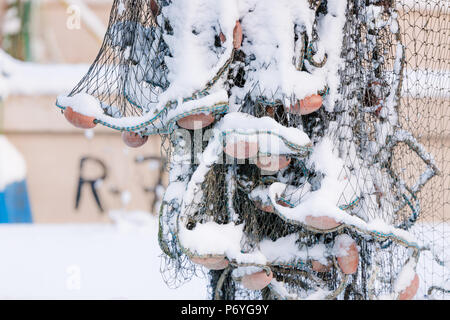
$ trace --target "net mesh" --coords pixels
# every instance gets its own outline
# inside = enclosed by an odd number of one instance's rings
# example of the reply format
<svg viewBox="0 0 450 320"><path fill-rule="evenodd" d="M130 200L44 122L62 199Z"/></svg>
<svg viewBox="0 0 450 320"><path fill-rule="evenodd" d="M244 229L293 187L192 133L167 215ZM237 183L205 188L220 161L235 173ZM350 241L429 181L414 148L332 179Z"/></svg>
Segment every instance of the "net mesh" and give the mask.
<svg viewBox="0 0 450 320"><path fill-rule="evenodd" d="M347 0L342 14L334 0L302 1L313 14L313 21L294 20L292 31L292 64L309 89L309 97L287 92L282 86L272 85L267 79L281 63L282 56L269 56L287 50L280 45L265 58L255 48L259 39L250 35L252 19L243 15L231 33L214 18L193 26L191 32L211 54L213 76L200 88L182 97L169 95L171 86L177 80L172 61L180 54L172 40L179 32L171 1L115 0L108 29L99 55L87 74L68 96L86 93L97 98L106 117L97 117L96 122L118 130L135 132L141 135L162 134L164 155L169 159L169 185L160 212L159 241L164 254L161 270L169 285L176 287L200 273L210 279L209 295L215 299L299 299L309 297L336 299L373 299L381 297L398 298L414 283L410 268L419 275L420 283L417 297L449 298L448 263L449 159L449 7L446 1ZM316 214L309 222L289 213L302 207L311 196L328 188L330 174L313 155L328 138L342 165L337 178L341 184L335 206L349 217L343 220ZM217 232L230 224L241 231L237 253L229 250L201 250L199 245L186 240L186 234L199 234L205 242L221 244ZM334 19L342 19L342 43L325 53L322 47L333 32L325 27ZM356 269L348 272L338 251L340 244L358 247ZM182 119L206 114L213 118L195 130L178 130ZM247 133L234 126L228 111L247 115L247 126L257 130ZM311 142L301 145L284 128L296 128L307 134ZM273 281L256 290L248 283L255 274ZM301 112L308 104L309 99L319 99L323 107L313 112ZM281 258L269 250L287 245L292 251ZM226 90L228 101L214 100L214 89ZM329 74L324 83L316 80L310 88L307 82L322 73ZM265 12L256 5L245 13L251 17ZM244 150L227 152L227 146L243 142ZM259 142L256 154L251 155L254 141ZM260 146L262 140L271 142L263 151ZM201 233L209 225L221 227ZM206 272L201 264L217 270ZM266 256L264 261L255 257L262 253ZM238 38L242 22L243 40ZM282 187L273 197L275 186ZM198 101L210 101L206 107ZM217 148L226 152L216 155Z"/></svg>

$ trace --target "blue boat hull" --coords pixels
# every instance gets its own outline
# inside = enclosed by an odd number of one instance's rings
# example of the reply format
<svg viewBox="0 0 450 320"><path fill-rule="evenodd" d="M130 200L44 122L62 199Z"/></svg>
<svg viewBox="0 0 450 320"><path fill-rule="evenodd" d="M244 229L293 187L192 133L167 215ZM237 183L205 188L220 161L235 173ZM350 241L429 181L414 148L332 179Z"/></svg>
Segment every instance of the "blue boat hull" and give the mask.
<svg viewBox="0 0 450 320"><path fill-rule="evenodd" d="M22 180L24 181L17 182L7 185L4 190L0 190L0 223L32 223L32 217L27 188L26 180Z"/></svg>

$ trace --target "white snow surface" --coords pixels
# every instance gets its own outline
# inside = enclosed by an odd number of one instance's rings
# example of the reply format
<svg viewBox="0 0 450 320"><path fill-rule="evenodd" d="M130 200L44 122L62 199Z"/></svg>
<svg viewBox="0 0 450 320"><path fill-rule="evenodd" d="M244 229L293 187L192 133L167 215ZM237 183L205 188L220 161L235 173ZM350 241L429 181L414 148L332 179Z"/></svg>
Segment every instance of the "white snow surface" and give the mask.
<svg viewBox="0 0 450 320"><path fill-rule="evenodd" d="M63 93L69 93L74 86L78 83L88 70L89 65L83 64L43 64L28 62L24 62L13 58L0 49L0 68L5 76L4 81L5 88L0 89L11 95L55 95Z"/></svg>
<svg viewBox="0 0 450 320"><path fill-rule="evenodd" d="M116 211L112 214L116 224L46 225L42 224L22 225L0 225L0 255L2 259L0 266L0 299L157 299L172 300L185 299L202 300L207 298L206 279L196 278L176 289L169 289L164 282L160 270L162 252L159 248L157 238L157 219L145 212L124 212Z"/></svg>

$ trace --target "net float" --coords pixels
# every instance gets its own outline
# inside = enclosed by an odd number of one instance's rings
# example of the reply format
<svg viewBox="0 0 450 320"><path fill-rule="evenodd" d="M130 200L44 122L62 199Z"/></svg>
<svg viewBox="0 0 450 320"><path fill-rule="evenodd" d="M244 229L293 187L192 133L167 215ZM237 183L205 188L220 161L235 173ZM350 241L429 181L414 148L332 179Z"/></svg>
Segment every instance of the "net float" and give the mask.
<svg viewBox="0 0 450 320"><path fill-rule="evenodd" d="M214 122L216 118L211 114L207 114L201 113L199 114L191 115L183 118L177 121L177 124L181 127L188 130L197 130L202 129L208 126Z"/></svg>
<svg viewBox="0 0 450 320"><path fill-rule="evenodd" d="M274 213L275 211L274 207L272 205L268 204L264 204L260 201L254 201L255 206L260 210L261 210L268 213Z"/></svg>
<svg viewBox="0 0 450 320"><path fill-rule="evenodd" d="M268 286L272 280L273 279L273 275L272 271L269 271L269 274L264 270L262 271L247 275L244 275L241 280L242 285L246 288L250 290L261 290Z"/></svg>
<svg viewBox="0 0 450 320"><path fill-rule="evenodd" d="M87 116L80 113L76 112L70 107L66 107L64 111L64 115L67 120L74 126L78 128L85 129L90 129L95 127L96 123L94 122L95 118L96 117Z"/></svg>
<svg viewBox="0 0 450 320"><path fill-rule="evenodd" d="M417 274L418 273L416 273L414 278L408 287L402 291L400 293L398 297L399 300L409 300L413 299L417 292L419 287L419 278Z"/></svg>
<svg viewBox="0 0 450 320"><path fill-rule="evenodd" d="M243 33L241 23L238 21L236 21L236 24L233 31L233 45L235 49L240 49L241 46L243 41Z"/></svg>
<svg viewBox="0 0 450 320"><path fill-rule="evenodd" d="M255 201L255 206L259 209L265 212L270 213L274 213L275 211L275 209L273 205L269 204L263 204L259 201ZM279 200L277 202L278 205L285 207L291 208L291 206L283 201Z"/></svg>
<svg viewBox="0 0 450 320"><path fill-rule="evenodd" d="M136 133L132 132L123 131L122 134L122 139L127 146L133 148L138 148L142 146L147 142L148 138L148 136L142 136Z"/></svg>
<svg viewBox="0 0 450 320"><path fill-rule="evenodd" d="M210 257L206 258L194 257L190 260L196 264L202 265L208 269L213 270L222 270L226 268L229 264L229 261L224 257Z"/></svg>
<svg viewBox="0 0 450 320"><path fill-rule="evenodd" d="M320 272L318 273L323 273L327 272L331 270L331 263L326 264L326 265L316 260L312 260L311 262L313 271Z"/></svg>
<svg viewBox="0 0 450 320"><path fill-rule="evenodd" d="M336 252L337 262L340 268L343 273L348 275L353 274L357 271L359 260L359 254L356 242L349 236L344 234L338 236L335 240L334 251Z"/></svg>
<svg viewBox="0 0 450 320"><path fill-rule="evenodd" d="M364 96L364 103L369 106L373 107L379 105L379 106L374 112L377 117L379 117L383 107L381 104L382 100L382 94L383 96L382 90L383 84L378 81L372 81L367 87Z"/></svg>
<svg viewBox="0 0 450 320"><path fill-rule="evenodd" d="M239 141L235 142L227 142L225 146L224 151L227 155L236 159L246 159L256 157L258 153L258 144L257 142L249 141Z"/></svg>
<svg viewBox="0 0 450 320"><path fill-rule="evenodd" d="M323 103L323 99L321 95L315 94L312 95L307 97L303 99L298 102L293 106L291 105L289 112L297 114L304 115L310 114L316 111L321 107Z"/></svg>
<svg viewBox="0 0 450 320"><path fill-rule="evenodd" d="M266 171L275 172L281 170L285 168L290 164L291 160L289 157L282 155L274 155L270 156L259 156L256 165L261 169Z"/></svg>
<svg viewBox="0 0 450 320"><path fill-rule="evenodd" d="M221 42L221 43L225 43L226 41L226 36L221 32L220 31L219 38Z"/></svg>
<svg viewBox="0 0 450 320"><path fill-rule="evenodd" d="M277 203L278 205L289 208L292 208L292 206L285 202L280 200L278 200Z"/></svg>
<svg viewBox="0 0 450 320"><path fill-rule="evenodd" d="M342 224L338 222L333 218L326 216L318 216L320 217L312 216L306 216L305 219L305 224L316 229L323 230L328 230L333 229L341 225Z"/></svg>
<svg viewBox="0 0 450 320"><path fill-rule="evenodd" d="M157 0L151 0L150 3L150 8L153 16L156 17L158 16L160 12L159 7L159 6L156 1Z"/></svg>
<svg viewBox="0 0 450 320"><path fill-rule="evenodd" d="M267 115L268 116L272 118L276 117L275 116L275 111L276 111L274 107L272 106L267 106L265 109L265 111Z"/></svg>

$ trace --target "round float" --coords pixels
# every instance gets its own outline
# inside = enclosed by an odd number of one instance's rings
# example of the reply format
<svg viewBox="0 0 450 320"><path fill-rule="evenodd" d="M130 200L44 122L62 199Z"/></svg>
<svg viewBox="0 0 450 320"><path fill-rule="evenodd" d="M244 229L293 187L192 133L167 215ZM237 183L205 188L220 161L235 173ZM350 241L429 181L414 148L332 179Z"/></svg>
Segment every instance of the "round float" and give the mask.
<svg viewBox="0 0 450 320"><path fill-rule="evenodd" d="M409 300L413 299L417 292L419 287L419 278L417 274L416 273L414 278L408 287L402 291L400 293L398 297L399 300Z"/></svg>
<svg viewBox="0 0 450 320"><path fill-rule="evenodd" d="M204 258L194 257L190 260L195 263L203 266L211 270L222 270L226 268L229 264L229 261L224 257L212 257Z"/></svg>
<svg viewBox="0 0 450 320"><path fill-rule="evenodd" d="M334 250L336 253L337 258L337 262L340 268L343 273L348 275L353 274L357 271L359 260L359 254L358 249L356 243L349 235L343 234L336 237L335 241Z"/></svg>
<svg viewBox="0 0 450 320"><path fill-rule="evenodd" d="M155 0L151 0L150 3L150 7L153 17L157 17L159 14L160 13L159 6Z"/></svg>
<svg viewBox="0 0 450 320"><path fill-rule="evenodd" d="M256 157L258 153L258 143L255 141L249 141L242 140L238 141L227 141L225 146L224 151L227 155L236 159L246 159Z"/></svg>
<svg viewBox="0 0 450 320"><path fill-rule="evenodd" d="M321 108L321 107L323 103L323 97L317 94L315 94L301 100L294 105L290 107L289 112L292 113L303 115L311 114Z"/></svg>
<svg viewBox="0 0 450 320"><path fill-rule="evenodd" d="M305 223L306 225L316 229L323 230L330 230L335 228L341 225L342 224L338 222L333 218L325 216L318 216L320 217L312 216L306 216L305 219Z"/></svg>
<svg viewBox="0 0 450 320"><path fill-rule="evenodd" d="M262 202L260 201L254 201L255 206L260 210L261 210L268 213L274 213L275 211L274 207L272 205L268 204L262 204Z"/></svg>
<svg viewBox="0 0 450 320"><path fill-rule="evenodd" d="M290 164L291 160L289 157L282 155L272 155L270 156L259 156L256 165L262 170L273 172L276 172L285 168Z"/></svg>
<svg viewBox="0 0 450 320"><path fill-rule="evenodd" d="M122 134L122 139L127 146L133 148L137 148L142 146L147 142L148 138L148 136L142 136L138 134L133 132L123 131Z"/></svg>
<svg viewBox="0 0 450 320"><path fill-rule="evenodd" d="M80 113L76 112L70 107L66 107L64 111L64 115L67 120L74 126L78 128L85 129L90 129L95 127L97 123L94 123L95 117L87 116L84 115Z"/></svg>
<svg viewBox="0 0 450 320"><path fill-rule="evenodd" d="M243 41L243 33L241 23L238 21L236 21L236 23L235 27L233 31L233 45L235 49L240 49L241 46Z"/></svg>
<svg viewBox="0 0 450 320"><path fill-rule="evenodd" d="M331 264L329 263L326 265L325 265L320 262L316 260L312 260L311 262L313 271L320 272L318 273L323 273L327 272L331 270Z"/></svg>
<svg viewBox="0 0 450 320"><path fill-rule="evenodd" d="M267 285L269 285L272 279L273 279L273 274L271 270L268 275L267 272L263 270L263 271L258 272L248 275L244 275L241 280L242 285L246 288L250 290L260 290L264 289Z"/></svg>
<svg viewBox="0 0 450 320"><path fill-rule="evenodd" d="M207 114L201 113L199 114L191 115L183 118L177 121L177 124L181 127L188 130L197 130L202 129L208 126L214 122L216 118L211 114Z"/></svg>

